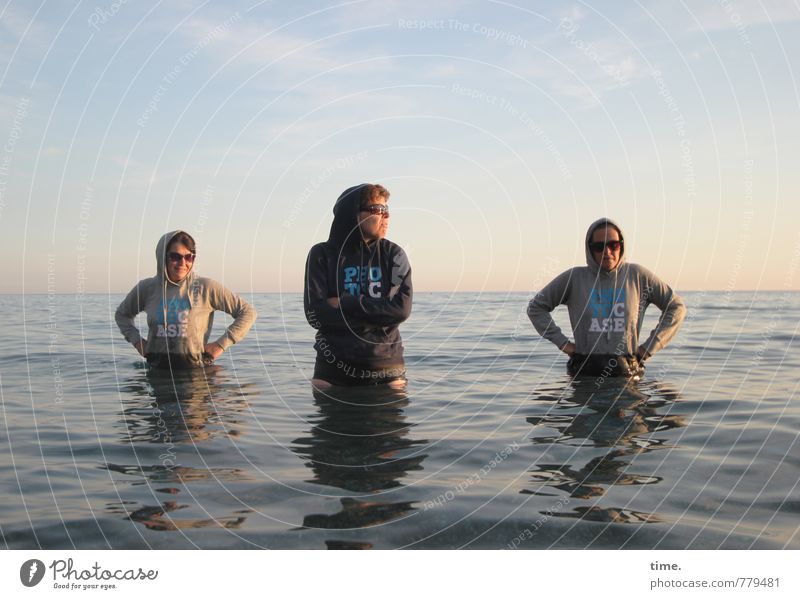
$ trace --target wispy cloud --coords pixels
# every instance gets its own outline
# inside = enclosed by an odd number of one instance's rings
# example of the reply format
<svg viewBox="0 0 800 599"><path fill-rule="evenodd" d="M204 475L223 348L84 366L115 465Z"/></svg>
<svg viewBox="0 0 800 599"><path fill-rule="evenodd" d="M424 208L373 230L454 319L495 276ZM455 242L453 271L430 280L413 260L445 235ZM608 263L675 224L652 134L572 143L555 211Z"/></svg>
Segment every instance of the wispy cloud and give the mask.
<svg viewBox="0 0 800 599"><path fill-rule="evenodd" d="M698 8L694 5L689 5L694 19L691 25L692 30L727 30L770 23L775 24L796 21L800 20L800 6L795 2L784 0L761 0L757 2L746 0L722 0L707 4Z"/></svg>
<svg viewBox="0 0 800 599"><path fill-rule="evenodd" d="M296 75L303 72L318 72L331 69L341 64L341 53L330 51L335 41L324 35L317 37L290 32L292 28L265 20L244 19L239 20L223 31L220 27L221 21L205 18L193 19L180 30L180 34L186 39L188 46L195 47L201 44L215 31L220 31L209 45L214 49L206 53L217 65L271 67L276 70L285 69L291 70Z"/></svg>
<svg viewBox="0 0 800 599"><path fill-rule="evenodd" d="M52 157L59 156L64 154L64 149L56 146L48 146L44 148L41 155L44 157Z"/></svg>
<svg viewBox="0 0 800 599"><path fill-rule="evenodd" d="M427 2L415 3L404 0L382 0L378 2L356 2L342 6L333 16L340 25L349 27L389 23L394 26L400 19L407 20L431 21L458 17L471 4L462 0L437 0L437 2Z"/></svg>
<svg viewBox="0 0 800 599"><path fill-rule="evenodd" d="M604 96L647 76L647 69L637 51L626 41L605 33L593 32L579 23L566 18L556 24L557 34L543 36L538 42L537 52L531 52L527 55L516 53L509 56L504 63L510 70L536 83L557 96L576 101L578 108L590 108L602 102Z"/></svg>
<svg viewBox="0 0 800 599"><path fill-rule="evenodd" d="M18 61L32 51L36 53L41 52L46 46L48 31L46 26L38 19L34 19L33 15L8 2L0 12L0 58L0 84L6 85L5 76L9 68L13 66L11 61Z"/></svg>
<svg viewBox="0 0 800 599"><path fill-rule="evenodd" d="M7 3L0 13L0 29L3 33L2 39L5 45L15 45L22 40L35 41L41 41L45 30L41 20L35 21L33 17L18 6Z"/></svg>

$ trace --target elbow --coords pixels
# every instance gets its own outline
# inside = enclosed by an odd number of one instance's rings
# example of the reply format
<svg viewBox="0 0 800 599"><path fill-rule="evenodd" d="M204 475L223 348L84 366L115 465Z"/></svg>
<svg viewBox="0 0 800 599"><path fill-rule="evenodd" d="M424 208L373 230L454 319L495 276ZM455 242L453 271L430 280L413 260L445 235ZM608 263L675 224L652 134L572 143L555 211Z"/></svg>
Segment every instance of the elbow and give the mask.
<svg viewBox="0 0 800 599"><path fill-rule="evenodd" d="M124 309L122 303L116 310L114 316L115 321L117 325L120 329L122 331L129 326L131 326L134 324L134 320L135 314L131 314L128 310Z"/></svg>
<svg viewBox="0 0 800 599"><path fill-rule="evenodd" d="M257 312L252 305L246 304L239 309L229 314L234 318L236 325L245 326L247 330L254 324L257 318Z"/></svg>
<svg viewBox="0 0 800 599"><path fill-rule="evenodd" d="M230 314L236 318L241 315L253 320L257 317L257 312L254 306L249 302L240 297L239 300L234 312Z"/></svg>
<svg viewBox="0 0 800 599"><path fill-rule="evenodd" d="M687 308L685 304L681 299L677 299L672 301L672 312L674 321L678 323L682 322L685 318L687 314Z"/></svg>
<svg viewBox="0 0 800 599"><path fill-rule="evenodd" d="M115 321L118 328L124 335L125 329L129 326L133 324L132 319L123 313L118 309L115 313Z"/></svg>
<svg viewBox="0 0 800 599"><path fill-rule="evenodd" d="M409 301L406 307L405 305L399 316L399 322L404 322L409 319L410 315L411 315L412 307L410 302Z"/></svg>
<svg viewBox="0 0 800 599"><path fill-rule="evenodd" d="M403 302L399 307L394 316L393 320L393 324L399 324L405 322L410 317L412 309L412 304L409 297L408 301Z"/></svg>
<svg viewBox="0 0 800 599"><path fill-rule="evenodd" d="M529 302L527 309L527 315L531 321L531 322L535 324L536 320L541 316L547 312L543 307L536 302L536 299L534 299Z"/></svg>
<svg viewBox="0 0 800 599"><path fill-rule="evenodd" d="M539 295L537 294L528 302L527 312L529 316L535 313L539 313L544 310L539 298Z"/></svg>

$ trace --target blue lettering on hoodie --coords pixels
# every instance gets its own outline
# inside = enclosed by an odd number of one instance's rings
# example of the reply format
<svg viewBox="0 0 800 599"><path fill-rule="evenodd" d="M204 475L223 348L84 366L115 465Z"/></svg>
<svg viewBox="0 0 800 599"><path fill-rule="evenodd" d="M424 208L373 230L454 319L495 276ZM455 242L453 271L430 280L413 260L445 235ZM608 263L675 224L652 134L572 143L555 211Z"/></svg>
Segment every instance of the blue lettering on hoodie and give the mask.
<svg viewBox="0 0 800 599"><path fill-rule="evenodd" d="M343 283L344 291L351 295L358 296L364 294L374 298L378 298L382 297L382 272L380 267L372 266L345 266L343 270Z"/></svg>
<svg viewBox="0 0 800 599"><path fill-rule="evenodd" d="M590 296L589 305L592 316L589 331L594 332L621 332L625 330L626 315L625 310L626 305L625 301L626 297L625 288L612 289L593 289Z"/></svg>
<svg viewBox="0 0 800 599"><path fill-rule="evenodd" d="M191 307L191 303L188 298L174 297L166 302L162 299L156 318L158 324L156 332L156 336L161 337L182 337L186 336L187 326ZM163 321L166 314L166 323Z"/></svg>

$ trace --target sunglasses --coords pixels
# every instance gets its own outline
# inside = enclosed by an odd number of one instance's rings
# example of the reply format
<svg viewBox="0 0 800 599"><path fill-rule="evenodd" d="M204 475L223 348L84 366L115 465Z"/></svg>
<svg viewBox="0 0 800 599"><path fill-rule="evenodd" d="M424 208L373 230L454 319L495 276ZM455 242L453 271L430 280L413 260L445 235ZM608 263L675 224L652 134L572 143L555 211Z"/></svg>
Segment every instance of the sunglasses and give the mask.
<svg viewBox="0 0 800 599"><path fill-rule="evenodd" d="M192 264L195 258L195 254L190 253L186 254L182 254L175 252L170 252L166 255L171 262L180 263L181 261L185 261L188 263Z"/></svg>
<svg viewBox="0 0 800 599"><path fill-rule="evenodd" d="M614 252L618 251L623 245L623 241L613 240L602 242L590 242L589 247L592 251L596 253L600 253L604 252L606 247L610 248Z"/></svg>
<svg viewBox="0 0 800 599"><path fill-rule="evenodd" d="M363 206L359 209L363 212L368 212L372 215L379 215L389 217L389 209L388 205L380 204L370 204L372 205Z"/></svg>

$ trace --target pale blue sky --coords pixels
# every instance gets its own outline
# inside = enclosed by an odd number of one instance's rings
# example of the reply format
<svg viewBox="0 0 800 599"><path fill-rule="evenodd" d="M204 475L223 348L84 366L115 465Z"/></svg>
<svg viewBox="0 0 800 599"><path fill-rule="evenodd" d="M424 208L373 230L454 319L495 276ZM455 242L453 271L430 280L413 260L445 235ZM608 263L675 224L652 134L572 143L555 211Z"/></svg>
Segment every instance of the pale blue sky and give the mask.
<svg viewBox="0 0 800 599"><path fill-rule="evenodd" d="M364 181L384 183L392 193L389 238L405 246L412 260L416 290L536 290L561 270L584 262L582 240L587 225L600 216L614 217L625 227L629 259L644 264L679 289L800 289L800 244L798 199L800 10L790 2L594 3L406 2L368 0L348 2L37 2L14 0L0 4L0 169L0 292L123 292L154 271L154 244L163 231L184 227L199 241L198 271L240 291L300 291L307 248L327 237L333 201L345 187Z"/></svg>

